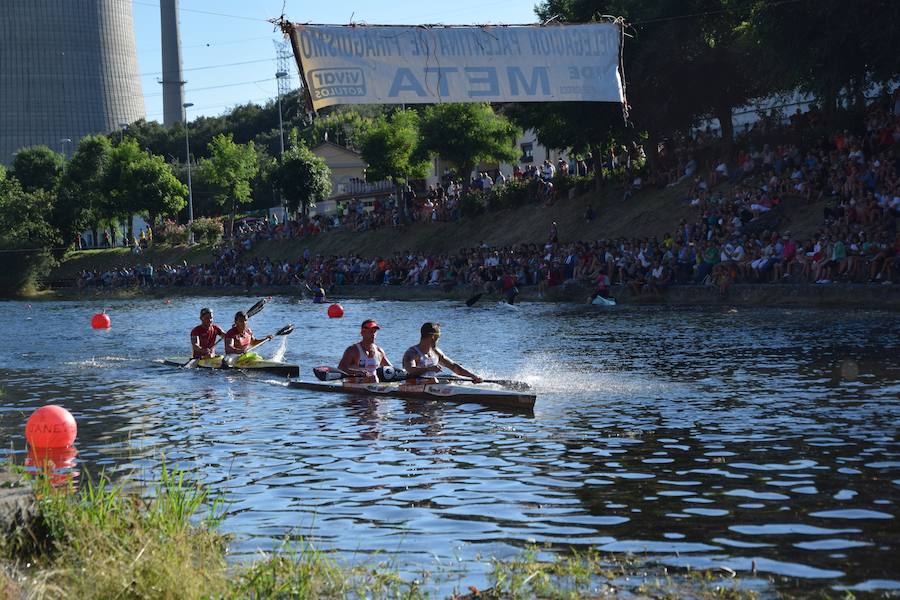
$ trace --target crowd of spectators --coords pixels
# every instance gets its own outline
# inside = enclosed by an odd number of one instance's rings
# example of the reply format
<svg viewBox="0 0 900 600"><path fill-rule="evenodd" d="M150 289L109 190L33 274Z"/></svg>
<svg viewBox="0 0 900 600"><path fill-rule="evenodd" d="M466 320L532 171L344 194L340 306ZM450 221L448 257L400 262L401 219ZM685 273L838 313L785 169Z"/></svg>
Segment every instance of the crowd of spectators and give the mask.
<svg viewBox="0 0 900 600"><path fill-rule="evenodd" d="M666 186L682 183L691 217L672 224L670 232L660 237L628 238L560 243L554 226L546 241L499 247L478 246L443 255L409 251L378 257L312 255L308 250L292 261L244 256L255 240L294 238L340 228L356 231L396 225L398 205L392 199L378 200L371 211L364 210L361 203L351 199L332 217L298 221L244 220L237 229L237 244L222 247L215 261L201 265L163 265L84 273L77 283L84 286L255 286L321 284L326 287L346 285L417 285L450 289L463 285L477 291L506 290L513 286L536 286L539 294L554 286L577 282L605 289L613 285L625 286L633 294L660 293L671 284L715 285L723 295L733 282L770 283L786 281L824 284L836 281L889 283L900 277L900 243L896 223L900 208L897 149L900 145L900 116L895 103L878 100L867 107L863 130L854 134L842 129L790 142L743 146L732 161L713 156L702 161L694 153L707 134L701 131L689 143L664 147L657 170L646 169L640 146L614 148L601 164L624 168L625 201L646 185ZM451 179L429 189L412 203L413 219L420 222L457 219L462 186ZM784 221L784 207L823 204L822 224L815 234L798 240ZM593 157L583 160L515 169L510 178L532 178L550 186L557 172L587 174L593 169ZM820 114L814 110L793 117L781 130L821 129ZM483 190L507 183L504 174L479 173L470 183L470 188ZM595 217L590 206L584 218ZM768 122L769 131L783 132Z"/></svg>

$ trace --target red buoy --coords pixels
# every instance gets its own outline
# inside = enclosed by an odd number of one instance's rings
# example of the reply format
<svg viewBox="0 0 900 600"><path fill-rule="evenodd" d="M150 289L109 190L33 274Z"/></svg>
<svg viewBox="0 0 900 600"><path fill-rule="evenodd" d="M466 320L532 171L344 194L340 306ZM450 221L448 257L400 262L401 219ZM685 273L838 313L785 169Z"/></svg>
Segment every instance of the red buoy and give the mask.
<svg viewBox="0 0 900 600"><path fill-rule="evenodd" d="M72 445L77 435L77 425L75 419L65 408L55 405L47 405L35 410L29 418L26 425L25 436L29 445L38 448L64 448Z"/></svg>
<svg viewBox="0 0 900 600"><path fill-rule="evenodd" d="M93 329L109 329L111 322L109 316L105 313L100 313L94 314L91 321L91 325Z"/></svg>
<svg viewBox="0 0 900 600"><path fill-rule="evenodd" d="M341 318L344 314L344 310L340 304L336 303L328 306L327 313L329 318Z"/></svg>

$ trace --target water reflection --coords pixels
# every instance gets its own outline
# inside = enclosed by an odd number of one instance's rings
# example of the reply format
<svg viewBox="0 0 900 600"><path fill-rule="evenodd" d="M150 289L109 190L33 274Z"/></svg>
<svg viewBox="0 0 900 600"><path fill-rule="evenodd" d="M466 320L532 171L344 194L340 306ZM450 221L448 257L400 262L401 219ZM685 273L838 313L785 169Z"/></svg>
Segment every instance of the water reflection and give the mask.
<svg viewBox="0 0 900 600"><path fill-rule="evenodd" d="M894 314L776 310L705 311L644 309L606 313L572 306L526 305L513 312L488 305L467 309L455 303L345 303L346 319L326 320L318 306L274 301L253 322L262 332L292 321L299 327L283 351L286 359L304 367L331 363L356 336L361 318L376 316L383 329L378 341L397 360L426 319L451 324L441 341L444 351L490 376L527 380L539 395L533 418L475 406L323 394L288 389L277 379L173 370L153 361L184 352L197 309L191 300L107 302L114 326L110 333L72 327L96 311L86 303L41 303L32 310L39 320L19 321L19 303L0 304L0 323L23 343L16 354L0 355L0 440L24 463L23 423L33 408L50 401L64 404L79 419L79 460L92 472L103 467L152 479L163 455L225 494L230 507L225 529L236 534L232 550L239 557L280 546L284 537L304 537L355 562L386 552L401 569L447 569L477 586L488 568L478 557L513 555L528 541L652 555L665 564L720 567L787 576L793 585L891 589L898 578L891 558L898 550L896 503L900 486L900 405L900 325ZM209 300L220 315L247 304L246 297ZM37 323L64 333L65 343L36 334ZM83 348L76 358L66 349Z"/></svg>

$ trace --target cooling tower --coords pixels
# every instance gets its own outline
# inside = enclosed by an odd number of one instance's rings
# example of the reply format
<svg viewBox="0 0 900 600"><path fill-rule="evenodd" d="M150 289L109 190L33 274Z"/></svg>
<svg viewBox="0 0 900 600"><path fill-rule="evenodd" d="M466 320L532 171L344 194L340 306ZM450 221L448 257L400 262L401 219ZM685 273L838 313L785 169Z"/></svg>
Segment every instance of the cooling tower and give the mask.
<svg viewBox="0 0 900 600"><path fill-rule="evenodd" d="M23 147L43 144L70 155L79 139L86 134L112 132L121 124L146 118L137 62L131 0L1 0L0 5L0 163L10 163L15 152Z"/></svg>

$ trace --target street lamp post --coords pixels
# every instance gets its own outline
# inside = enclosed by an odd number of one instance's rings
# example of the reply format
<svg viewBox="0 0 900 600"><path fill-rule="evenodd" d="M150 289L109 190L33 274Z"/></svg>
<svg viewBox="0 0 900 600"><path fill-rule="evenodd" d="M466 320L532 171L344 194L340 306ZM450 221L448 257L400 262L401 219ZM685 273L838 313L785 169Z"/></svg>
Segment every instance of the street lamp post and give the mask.
<svg viewBox="0 0 900 600"><path fill-rule="evenodd" d="M193 217L192 188L189 137L189 132L187 114L187 109L193 105L193 103L187 102L182 105L184 112L184 123L185 135L186 153L187 181L189 194L188 203L188 213L189 245L194 245L194 239L192 227Z"/></svg>
<svg viewBox="0 0 900 600"><path fill-rule="evenodd" d="M73 143L71 138L61 138L60 141L62 149L62 153L65 161L68 159L67 152L67 144Z"/></svg>

